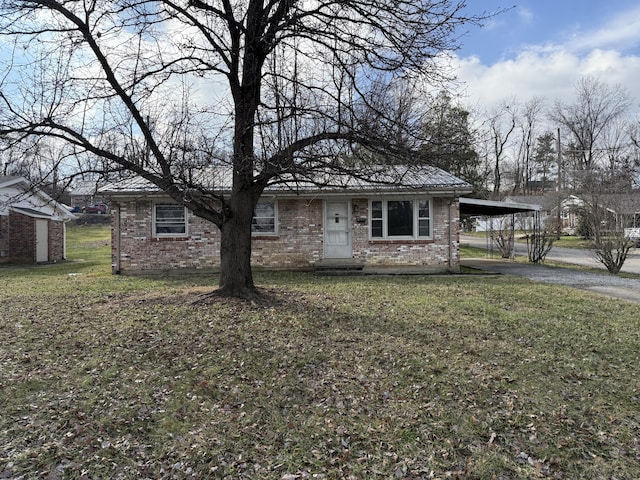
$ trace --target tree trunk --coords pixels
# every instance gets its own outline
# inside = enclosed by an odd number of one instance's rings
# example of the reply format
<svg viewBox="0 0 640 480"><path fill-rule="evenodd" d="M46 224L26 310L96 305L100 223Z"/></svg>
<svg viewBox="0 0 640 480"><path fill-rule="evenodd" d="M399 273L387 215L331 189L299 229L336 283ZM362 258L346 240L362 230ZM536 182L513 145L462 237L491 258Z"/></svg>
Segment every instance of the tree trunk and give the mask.
<svg viewBox="0 0 640 480"><path fill-rule="evenodd" d="M253 195L249 189L231 196L230 200L228 217L221 228L220 267L219 295L246 298L255 298L258 294L253 279L251 265L251 228L253 212Z"/></svg>

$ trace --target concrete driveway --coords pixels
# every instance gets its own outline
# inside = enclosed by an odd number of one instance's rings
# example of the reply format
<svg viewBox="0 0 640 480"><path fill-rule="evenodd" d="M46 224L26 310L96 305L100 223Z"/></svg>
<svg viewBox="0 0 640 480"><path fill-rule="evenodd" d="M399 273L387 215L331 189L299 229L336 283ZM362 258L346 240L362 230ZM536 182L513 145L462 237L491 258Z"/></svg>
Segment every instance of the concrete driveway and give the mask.
<svg viewBox="0 0 640 480"><path fill-rule="evenodd" d="M565 268L510 261L501 258L497 250L494 246L495 258L483 259L461 259L462 265L494 273L514 275L524 277L534 281L565 285L634 302L640 304L640 279L623 278L608 274L603 265L593 258L589 252L584 250L553 247L546 259L601 269L603 274L587 272ZM622 271L640 274L640 256L636 249L626 261ZM472 236L461 236L461 244L492 250L486 239ZM516 244L515 250L516 256L527 256L526 245Z"/></svg>

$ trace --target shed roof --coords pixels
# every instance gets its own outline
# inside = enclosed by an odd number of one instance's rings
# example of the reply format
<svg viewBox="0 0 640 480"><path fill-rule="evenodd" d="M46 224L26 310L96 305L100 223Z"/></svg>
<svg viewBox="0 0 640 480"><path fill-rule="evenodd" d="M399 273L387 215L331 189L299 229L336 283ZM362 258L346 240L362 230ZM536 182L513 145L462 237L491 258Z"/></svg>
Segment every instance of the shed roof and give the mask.
<svg viewBox="0 0 640 480"><path fill-rule="evenodd" d="M12 207L13 211L23 214L29 217L43 219L55 219L54 215L34 208L18 207Z"/></svg>
<svg viewBox="0 0 640 480"><path fill-rule="evenodd" d="M14 177L0 176L0 215L8 215L10 211L15 211L36 218L43 218L66 221L75 218L75 216L43 191L33 186L28 180L23 177Z"/></svg>

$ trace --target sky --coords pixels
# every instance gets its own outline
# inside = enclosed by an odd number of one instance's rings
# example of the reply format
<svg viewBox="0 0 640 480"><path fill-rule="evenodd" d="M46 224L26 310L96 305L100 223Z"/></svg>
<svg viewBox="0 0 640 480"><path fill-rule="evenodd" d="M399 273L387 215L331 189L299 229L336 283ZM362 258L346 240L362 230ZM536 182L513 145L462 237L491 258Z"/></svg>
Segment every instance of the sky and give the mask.
<svg viewBox="0 0 640 480"><path fill-rule="evenodd" d="M582 76L594 76L612 86L620 85L628 90L633 100L634 111L640 116L640 2L633 0L467 0L466 11L470 14L492 13L505 10L486 21L483 27L468 26L460 39L461 46L452 59L454 71L462 85L463 103L471 109L487 111L492 107L513 98L523 104L535 97L545 98L550 105L558 100L571 104L575 98L575 85Z"/></svg>
<svg viewBox="0 0 640 480"><path fill-rule="evenodd" d="M558 100L571 104L575 98L575 86L580 77L594 76L613 87L619 85L628 90L633 100L634 110L640 111L640 3L636 0L529 0L525 1L467 0L468 13L490 13L503 9L507 10L487 21L482 28L470 26L460 40L462 44L453 61L458 80L464 83L463 102L471 107L486 109L513 96L523 103L535 97L544 97L550 104Z"/></svg>

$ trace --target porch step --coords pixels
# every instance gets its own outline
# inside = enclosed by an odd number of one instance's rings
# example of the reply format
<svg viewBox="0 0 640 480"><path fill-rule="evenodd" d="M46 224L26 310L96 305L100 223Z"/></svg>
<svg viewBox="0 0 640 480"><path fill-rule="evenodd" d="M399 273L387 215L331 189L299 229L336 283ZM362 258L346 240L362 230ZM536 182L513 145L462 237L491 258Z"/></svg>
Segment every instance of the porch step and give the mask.
<svg viewBox="0 0 640 480"><path fill-rule="evenodd" d="M352 259L323 259L313 264L314 273L315 272L322 275L352 275L361 273L364 267L364 262Z"/></svg>

